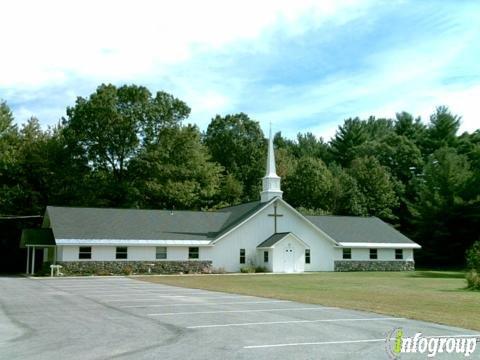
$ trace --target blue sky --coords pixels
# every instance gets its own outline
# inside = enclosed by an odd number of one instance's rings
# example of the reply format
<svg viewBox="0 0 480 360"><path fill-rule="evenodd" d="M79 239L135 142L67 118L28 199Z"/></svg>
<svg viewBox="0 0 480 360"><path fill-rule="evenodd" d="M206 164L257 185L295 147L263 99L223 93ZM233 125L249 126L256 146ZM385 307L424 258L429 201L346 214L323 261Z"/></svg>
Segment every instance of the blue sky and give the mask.
<svg viewBox="0 0 480 360"><path fill-rule="evenodd" d="M0 33L7 34L2 47L4 51L0 59L0 98L7 101L20 124L33 114L46 126L55 124L65 113L66 107L74 104L76 96L89 96L100 83L128 84L133 83L147 86L151 91L164 90L187 102L193 111L189 120L205 130L211 118L217 114L244 112L260 122L265 130L271 121L274 129L290 137L306 130L328 139L345 118L357 116L393 117L398 111L408 111L426 120L438 105L446 105L463 117L461 131L472 131L480 127L480 116L477 104L480 98L480 1L396 1L352 0L322 1L204 1L200 2L178 1L85 1L77 3L61 1L8 0L1 5L9 16L0 23Z"/></svg>

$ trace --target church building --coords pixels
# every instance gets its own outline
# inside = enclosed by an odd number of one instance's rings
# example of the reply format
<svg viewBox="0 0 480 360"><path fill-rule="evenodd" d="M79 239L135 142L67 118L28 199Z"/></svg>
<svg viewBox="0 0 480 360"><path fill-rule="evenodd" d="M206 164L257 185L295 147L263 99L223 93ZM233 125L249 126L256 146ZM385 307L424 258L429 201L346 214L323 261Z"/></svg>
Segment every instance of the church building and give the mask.
<svg viewBox="0 0 480 360"><path fill-rule="evenodd" d="M281 180L276 173L273 139L270 132L266 172L259 201L223 208L216 211L185 211L64 207L47 206L42 229L24 230L22 237L22 245L27 247L27 273L33 273L42 261L60 264L65 274L80 274L210 272L214 271L239 272L245 267L257 267L270 272L283 273L298 273L312 271L335 271L386 270L397 271L414 269L414 250L420 246L377 217L333 216L304 216L282 199Z"/></svg>

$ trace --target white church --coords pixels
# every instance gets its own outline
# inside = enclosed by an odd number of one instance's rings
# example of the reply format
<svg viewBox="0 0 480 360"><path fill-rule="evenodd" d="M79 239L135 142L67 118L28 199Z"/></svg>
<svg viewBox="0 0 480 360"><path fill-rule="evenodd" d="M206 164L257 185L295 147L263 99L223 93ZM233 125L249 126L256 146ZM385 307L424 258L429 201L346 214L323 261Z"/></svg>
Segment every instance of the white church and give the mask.
<svg viewBox="0 0 480 360"><path fill-rule="evenodd" d="M397 271L414 269L414 250L421 247L383 221L375 217L330 216L304 216L282 199L280 178L276 173L273 140L270 132L266 172L259 201L225 208L215 211L181 211L95 208L47 207L44 218L42 229L24 230L21 244L27 248L27 273L34 273L41 262L59 263L66 274L96 273L103 274L133 272L139 273L208 272L214 271L239 272L246 266L260 267L274 273L297 273L311 271Z"/></svg>

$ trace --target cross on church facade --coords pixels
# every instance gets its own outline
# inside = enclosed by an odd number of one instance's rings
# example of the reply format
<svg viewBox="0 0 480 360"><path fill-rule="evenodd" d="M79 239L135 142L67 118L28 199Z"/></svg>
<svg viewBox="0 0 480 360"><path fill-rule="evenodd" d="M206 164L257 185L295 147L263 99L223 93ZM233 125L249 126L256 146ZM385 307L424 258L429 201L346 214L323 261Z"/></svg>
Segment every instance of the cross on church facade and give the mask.
<svg viewBox="0 0 480 360"><path fill-rule="evenodd" d="M274 233L277 233L277 218L283 216L283 214L278 214L277 211L277 203L275 203L274 206L274 213L272 214L268 214L268 216L274 217Z"/></svg>

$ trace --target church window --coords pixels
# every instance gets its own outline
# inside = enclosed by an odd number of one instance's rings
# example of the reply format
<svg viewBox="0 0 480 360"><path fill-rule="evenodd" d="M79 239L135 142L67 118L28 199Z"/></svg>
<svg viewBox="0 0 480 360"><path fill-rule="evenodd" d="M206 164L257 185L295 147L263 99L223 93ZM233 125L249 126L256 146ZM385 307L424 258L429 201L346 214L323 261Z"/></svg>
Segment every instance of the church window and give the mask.
<svg viewBox="0 0 480 360"><path fill-rule="evenodd" d="M343 259L351 259L352 257L351 248L343 248Z"/></svg>
<svg viewBox="0 0 480 360"><path fill-rule="evenodd" d="M116 247L116 259L127 259L128 255L128 248L126 247Z"/></svg>
<svg viewBox="0 0 480 360"><path fill-rule="evenodd" d="M267 263L268 263L269 259L269 255L268 251L264 251L264 262Z"/></svg>
<svg viewBox="0 0 480 360"><path fill-rule="evenodd" d="M400 260L404 259L403 258L403 250L401 249L395 249L395 259Z"/></svg>
<svg viewBox="0 0 480 360"><path fill-rule="evenodd" d="M370 259L378 259L378 250L376 249L370 249Z"/></svg>
<svg viewBox="0 0 480 360"><path fill-rule="evenodd" d="M167 259L167 247L156 247L156 259Z"/></svg>
<svg viewBox="0 0 480 360"><path fill-rule="evenodd" d="M79 247L79 259L91 259L91 247Z"/></svg>
<svg viewBox="0 0 480 360"><path fill-rule="evenodd" d="M189 259L199 259L199 248L197 247L189 247Z"/></svg>
<svg viewBox="0 0 480 360"><path fill-rule="evenodd" d="M245 254L245 249L240 249L240 264L245 264L246 257Z"/></svg>
<svg viewBox="0 0 480 360"><path fill-rule="evenodd" d="M310 264L310 249L305 249L305 262L306 264Z"/></svg>

